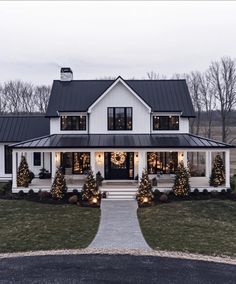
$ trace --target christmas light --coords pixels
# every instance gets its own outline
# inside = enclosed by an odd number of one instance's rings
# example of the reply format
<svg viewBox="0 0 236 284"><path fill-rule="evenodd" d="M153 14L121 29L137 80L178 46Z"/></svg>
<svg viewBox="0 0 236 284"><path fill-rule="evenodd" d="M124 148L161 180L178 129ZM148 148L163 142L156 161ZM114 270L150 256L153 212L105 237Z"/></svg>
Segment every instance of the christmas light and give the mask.
<svg viewBox="0 0 236 284"><path fill-rule="evenodd" d="M30 178L29 177L29 171L28 164L26 160L25 156L22 155L21 157L21 161L17 172L17 186L20 187L28 187Z"/></svg>
<svg viewBox="0 0 236 284"><path fill-rule="evenodd" d="M141 177L139 186L138 191L136 197L138 202L143 203L149 203L153 200L153 196L151 183L149 179L147 170L145 169L142 174L142 177Z"/></svg>
<svg viewBox="0 0 236 284"><path fill-rule="evenodd" d="M188 168L185 168L183 162L184 161L181 161L177 169L174 183L173 187L173 191L176 196L185 196L189 194L190 193L190 189L189 178L190 176Z"/></svg>
<svg viewBox="0 0 236 284"><path fill-rule="evenodd" d="M143 199L143 203L147 203L149 201L148 198L149 197L144 197Z"/></svg>

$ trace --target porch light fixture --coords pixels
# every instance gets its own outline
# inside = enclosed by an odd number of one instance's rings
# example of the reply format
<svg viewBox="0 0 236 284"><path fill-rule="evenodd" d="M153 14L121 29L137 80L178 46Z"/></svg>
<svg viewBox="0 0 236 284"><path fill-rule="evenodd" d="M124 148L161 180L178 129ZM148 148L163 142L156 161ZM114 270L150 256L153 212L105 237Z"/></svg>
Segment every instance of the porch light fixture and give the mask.
<svg viewBox="0 0 236 284"><path fill-rule="evenodd" d="M97 162L97 164L102 164L103 158L102 160L102 155L101 154L97 154L96 158Z"/></svg>

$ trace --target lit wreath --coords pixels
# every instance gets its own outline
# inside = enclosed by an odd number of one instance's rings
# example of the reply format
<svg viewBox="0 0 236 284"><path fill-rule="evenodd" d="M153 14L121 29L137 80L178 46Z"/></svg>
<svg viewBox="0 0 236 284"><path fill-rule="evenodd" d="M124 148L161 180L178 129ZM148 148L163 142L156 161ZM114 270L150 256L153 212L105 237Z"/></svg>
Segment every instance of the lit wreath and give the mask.
<svg viewBox="0 0 236 284"><path fill-rule="evenodd" d="M126 158L126 153L122 152L113 152L111 155L111 162L116 165L121 165L125 162Z"/></svg>

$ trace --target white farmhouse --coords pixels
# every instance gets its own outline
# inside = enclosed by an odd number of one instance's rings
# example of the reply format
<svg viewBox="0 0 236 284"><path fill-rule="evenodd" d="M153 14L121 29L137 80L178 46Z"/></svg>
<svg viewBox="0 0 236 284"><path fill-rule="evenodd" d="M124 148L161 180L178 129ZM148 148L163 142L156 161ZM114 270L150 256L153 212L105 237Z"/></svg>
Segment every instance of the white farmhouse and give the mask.
<svg viewBox="0 0 236 284"><path fill-rule="evenodd" d="M163 191L168 190L172 187L174 174L180 161L191 168L191 189L199 188L199 192L204 189L213 190L208 184L214 157L218 152L223 153L226 179L225 184L216 190L228 189L230 185L230 145L194 135L189 133L189 119L195 115L187 85L185 80L125 80L119 77L115 80L73 80L71 68L61 68L61 80L54 80L48 107L45 117L1 117L0 142L0 156L2 163L0 169L0 179L13 179L13 192L32 190L49 190L57 167L62 167L66 177L69 189L81 188L82 181L90 167L94 173L100 172L108 183L136 182L145 167L152 178L157 177L157 188ZM20 163L21 155L25 155L30 168L36 176L29 188L21 188L17 187L16 177L17 169ZM51 175L51 179L39 180L38 176L40 168L45 168Z"/></svg>

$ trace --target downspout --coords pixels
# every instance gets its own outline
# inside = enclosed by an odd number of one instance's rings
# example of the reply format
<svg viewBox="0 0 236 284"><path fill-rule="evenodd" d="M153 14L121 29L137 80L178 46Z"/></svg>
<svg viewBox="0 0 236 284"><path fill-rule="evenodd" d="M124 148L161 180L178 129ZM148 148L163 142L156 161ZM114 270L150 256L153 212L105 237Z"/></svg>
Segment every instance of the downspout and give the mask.
<svg viewBox="0 0 236 284"><path fill-rule="evenodd" d="M152 112L150 112L150 134L152 134L152 130L151 132L152 126Z"/></svg>
<svg viewBox="0 0 236 284"><path fill-rule="evenodd" d="M90 113L89 112L87 113L88 119L88 123L87 121L88 129L88 135L90 132Z"/></svg>

